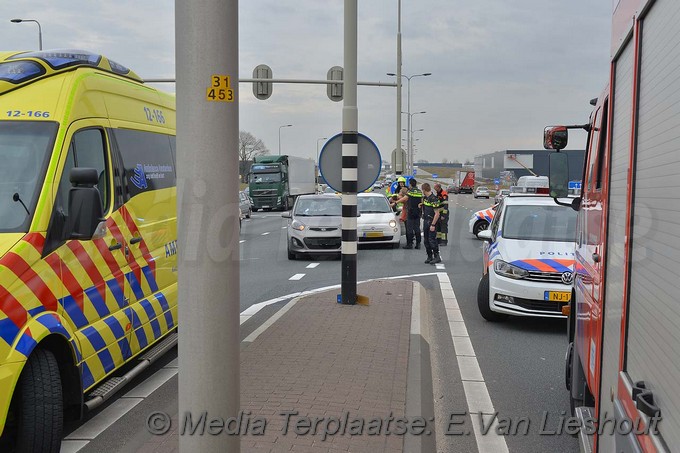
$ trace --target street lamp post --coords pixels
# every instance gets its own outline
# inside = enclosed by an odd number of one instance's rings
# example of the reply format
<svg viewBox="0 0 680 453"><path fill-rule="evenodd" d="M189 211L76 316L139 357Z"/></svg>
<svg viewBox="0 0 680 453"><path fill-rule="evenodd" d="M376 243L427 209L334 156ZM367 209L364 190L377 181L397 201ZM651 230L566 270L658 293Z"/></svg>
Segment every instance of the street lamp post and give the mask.
<svg viewBox="0 0 680 453"><path fill-rule="evenodd" d="M33 22L37 24L38 25L39 37L39 50L42 50L42 36L41 27L40 23L36 20L32 19L26 19L14 18L16 19L11 19L11 22L16 23L29 22Z"/></svg>
<svg viewBox="0 0 680 453"><path fill-rule="evenodd" d="M413 116L420 114L426 114L426 111L422 111L420 112L416 112L412 113L408 112L401 112L408 115L408 123L409 129L402 129L407 132L407 139L408 159L410 167L410 171L412 172L413 168L412 169L413 163L413 158L411 146L412 146L412 133L415 132L411 129L412 125L412 120Z"/></svg>
<svg viewBox="0 0 680 453"><path fill-rule="evenodd" d="M317 167L319 166L319 142L323 140L327 140L327 137L321 137L323 138L318 138L317 141L316 155Z"/></svg>
<svg viewBox="0 0 680 453"><path fill-rule="evenodd" d="M407 109L409 116L409 123L407 126L407 131L411 130L411 120L410 93L410 82L412 78L417 77L423 77L433 75L429 71L428 73L416 74L410 76L404 75L399 75L407 79ZM412 153L409 147L408 153L409 171L412 171ZM388 76L398 76L397 74L393 73L387 73ZM410 143L410 136L407 140L407 143Z"/></svg>
<svg viewBox="0 0 680 453"><path fill-rule="evenodd" d="M286 127L290 127L294 126L291 124L287 124L289 125L283 125L279 127L278 146L278 154L280 157L281 153L281 129Z"/></svg>

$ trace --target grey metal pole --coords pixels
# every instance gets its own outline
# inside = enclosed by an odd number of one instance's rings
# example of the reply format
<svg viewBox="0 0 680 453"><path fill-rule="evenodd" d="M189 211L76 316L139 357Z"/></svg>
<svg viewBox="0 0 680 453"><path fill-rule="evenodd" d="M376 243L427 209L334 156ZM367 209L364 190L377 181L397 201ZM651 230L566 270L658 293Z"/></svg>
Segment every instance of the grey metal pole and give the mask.
<svg viewBox="0 0 680 453"><path fill-rule="evenodd" d="M342 201L341 296L341 303L354 305L357 301L357 193L358 129L357 84L357 0L344 0L344 100L342 120L343 124L342 147Z"/></svg>
<svg viewBox="0 0 680 453"><path fill-rule="evenodd" d="M205 0L198 2L175 0L177 87L177 107L178 238L179 244L178 274L179 318L179 430L190 414L194 424L204 411L211 417L229 418L238 416L240 406L239 381L239 232L238 209L239 174L238 169L239 106L238 79L238 0ZM240 436L190 434L179 435L180 452L240 452ZM217 96L210 97L211 89L233 95L234 102L217 102Z"/></svg>
<svg viewBox="0 0 680 453"><path fill-rule="evenodd" d="M397 133L396 138L396 149L394 166L396 175L402 175L404 168L404 163L402 158L401 135L402 95L402 86L401 82L402 76L402 54L401 31L401 0L398 0L398 21L397 44L397 70L396 74L397 82L397 118L396 129Z"/></svg>
<svg viewBox="0 0 680 453"><path fill-rule="evenodd" d="M408 81L407 86L407 94L408 100L407 104L408 116L408 155L407 157L409 174L412 174L413 169L412 166L413 162L412 161L412 139L411 135L412 119L410 101L410 85L412 76L406 78Z"/></svg>

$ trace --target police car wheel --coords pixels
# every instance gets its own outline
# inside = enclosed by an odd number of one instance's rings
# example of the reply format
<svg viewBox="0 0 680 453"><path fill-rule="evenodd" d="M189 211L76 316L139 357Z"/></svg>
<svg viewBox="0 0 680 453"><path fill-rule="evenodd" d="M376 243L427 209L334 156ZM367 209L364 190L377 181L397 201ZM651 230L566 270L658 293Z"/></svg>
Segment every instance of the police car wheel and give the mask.
<svg viewBox="0 0 680 453"><path fill-rule="evenodd" d="M60 449L63 426L63 405L61 379L58 364L54 355L50 351L38 348L32 354L25 366L18 383L19 394L18 410L17 451L26 452L53 452L58 453Z"/></svg>
<svg viewBox="0 0 680 453"><path fill-rule="evenodd" d="M481 231L488 229L489 223L486 221L482 220L483 221L479 221L474 225L473 232L476 237Z"/></svg>
<svg viewBox="0 0 680 453"><path fill-rule="evenodd" d="M478 308L480 313L484 319L490 322L495 322L504 320L507 316L507 315L494 312L490 309L489 300L489 276L487 272L481 279L479 283L477 296L478 300Z"/></svg>
<svg viewBox="0 0 680 453"><path fill-rule="evenodd" d="M288 260L296 260L297 258L297 257L296 253L292 252L289 249L287 253L288 255Z"/></svg>

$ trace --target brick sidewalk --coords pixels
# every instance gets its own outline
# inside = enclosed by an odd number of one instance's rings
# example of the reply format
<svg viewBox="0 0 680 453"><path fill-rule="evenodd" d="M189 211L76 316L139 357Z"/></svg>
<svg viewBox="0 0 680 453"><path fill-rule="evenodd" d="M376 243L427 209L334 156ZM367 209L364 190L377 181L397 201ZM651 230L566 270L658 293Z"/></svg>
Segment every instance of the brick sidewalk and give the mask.
<svg viewBox="0 0 680 453"><path fill-rule="evenodd" d="M279 452L403 452L403 435L368 435L367 424L363 428L363 435L350 435L353 423L345 424L345 434L332 435L323 440L322 424L317 434L296 435L294 429L299 417L336 418L363 419L368 424L371 418L404 417L405 409L413 282L400 280L369 282L358 286L358 293L369 297L370 306L347 306L336 303L338 289L304 297L241 352L241 406L252 422L258 417L267 419L265 434L260 436L249 434L241 436L242 453ZM176 412L172 417L172 429L168 434L150 438L139 451L146 452L163 452L178 451L178 437L179 418ZM299 415L290 417L289 431L284 435L285 411L297 411ZM331 424L328 428L337 429L338 424Z"/></svg>
<svg viewBox="0 0 680 453"><path fill-rule="evenodd" d="M278 415L284 410L297 410L301 416L342 418L347 411L350 418L387 417L391 411L394 417L404 416L405 406L412 292L412 283L404 281L382 281L360 285L358 293L370 297L370 306L346 306L335 303L337 290L303 298L294 307L242 352L241 365L241 408L270 419L265 436L244 436L241 443L243 452L295 451L310 452L350 451L355 452L402 452L403 436L361 436L339 435L329 436L324 442L321 435L296 436L292 431L282 435L285 417ZM291 417L290 429L296 418Z"/></svg>

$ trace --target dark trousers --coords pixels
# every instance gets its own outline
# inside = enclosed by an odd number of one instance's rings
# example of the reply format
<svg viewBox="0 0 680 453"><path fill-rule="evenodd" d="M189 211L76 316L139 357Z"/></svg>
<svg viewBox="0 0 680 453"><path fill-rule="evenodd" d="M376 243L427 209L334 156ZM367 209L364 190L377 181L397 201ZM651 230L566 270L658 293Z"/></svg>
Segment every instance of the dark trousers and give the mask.
<svg viewBox="0 0 680 453"><path fill-rule="evenodd" d="M415 238L415 244L421 244L420 218L415 218L407 217L406 222L406 241L407 245L413 244Z"/></svg>
<svg viewBox="0 0 680 453"><path fill-rule="evenodd" d="M430 227L432 224L432 218L425 218L423 223L424 241L425 247L428 257L436 256L439 252L439 246L437 240L437 235L436 231L431 231Z"/></svg>
<svg viewBox="0 0 680 453"><path fill-rule="evenodd" d="M439 243L446 243L448 240L448 222L449 218L448 214L443 214L445 215L441 215L436 225L436 236Z"/></svg>

